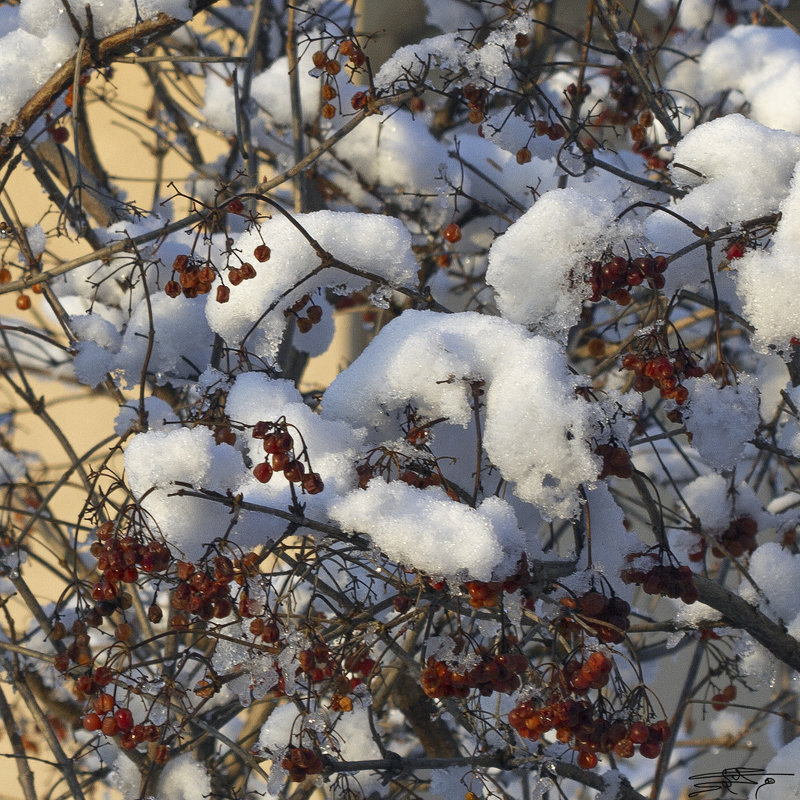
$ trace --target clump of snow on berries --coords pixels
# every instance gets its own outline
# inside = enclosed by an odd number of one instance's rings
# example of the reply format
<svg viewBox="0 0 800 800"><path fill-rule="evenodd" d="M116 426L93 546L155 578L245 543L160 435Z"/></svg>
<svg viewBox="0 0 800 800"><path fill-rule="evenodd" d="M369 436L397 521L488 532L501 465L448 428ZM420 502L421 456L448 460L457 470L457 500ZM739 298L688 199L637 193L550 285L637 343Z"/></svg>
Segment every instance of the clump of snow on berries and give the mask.
<svg viewBox="0 0 800 800"><path fill-rule="evenodd" d="M800 244L800 170L795 170L789 195L780 205L781 217L770 249L750 251L737 262L736 285L743 302L745 314L755 328L753 344L762 351L774 348L781 350L788 359L790 340L800 332L800 308L795 301L796 288L800 283L800 266L797 255Z"/></svg>
<svg viewBox="0 0 800 800"><path fill-rule="evenodd" d="M211 792L211 784L210 777L204 765L194 759L192 753L185 753L170 759L164 767L161 773L158 785L158 797L168 797L172 800L200 800L209 796Z"/></svg>
<svg viewBox="0 0 800 800"><path fill-rule="evenodd" d="M546 517L570 517L579 511L578 486L595 481L600 470L599 459L592 454L588 442L609 420L603 401L589 402L575 395L582 381L570 372L562 349L554 341L530 334L519 326L502 319L471 313L444 315L428 312L408 311L387 325L353 364L334 381L323 396L323 415L374 428L370 438L379 442L396 436L393 420L387 412L401 411L412 401L422 419L446 418L452 424L466 427L471 419L470 382L485 380L485 424L483 442L486 453L520 499L535 504Z"/></svg>
<svg viewBox="0 0 800 800"><path fill-rule="evenodd" d="M460 73L476 82L493 80L498 86L514 83L508 55L514 48L517 34L525 34L530 31L531 20L523 14L503 23L490 33L479 49L469 44L469 39L457 33L447 33L399 48L381 67L374 79L375 86L380 89L399 89L405 84L412 85L432 66L438 66L443 72Z"/></svg>
<svg viewBox="0 0 800 800"><path fill-rule="evenodd" d="M422 120L413 118L410 113L401 109L396 111L386 118L380 117L367 118L348 135L339 141L334 148L336 155L352 165L366 183L392 187L403 187L421 194L435 194L442 184L439 178L442 164L451 175L459 172L459 164L449 156L447 146L435 138ZM418 205L420 199L416 195L412 197L393 196L393 202ZM466 175L462 191L470 193L471 179Z"/></svg>
<svg viewBox="0 0 800 800"><path fill-rule="evenodd" d="M78 340L75 344L76 355L73 360L73 366L78 381L91 387L95 387L105 379L121 346L122 338L116 327L99 314L91 313L71 317L70 324L73 332Z"/></svg>
<svg viewBox="0 0 800 800"><path fill-rule="evenodd" d="M509 576L521 555L525 535L518 527L513 509L500 498L489 498L476 509L454 502L437 488L417 489L399 481L388 483L373 480L365 490L357 489L333 503L330 515L346 530L369 534L376 546L394 560L435 575L453 576L464 571L473 579L488 581Z"/></svg>
<svg viewBox="0 0 800 800"><path fill-rule="evenodd" d="M373 737L367 709L360 705L354 705L353 710L347 713L341 714L335 723L333 740L337 742L339 751L343 760L347 761L368 760L372 759L377 760L382 757L380 750Z"/></svg>
<svg viewBox="0 0 800 800"><path fill-rule="evenodd" d="M583 301L591 293L583 278L583 262L593 254L601 253L615 231L613 205L573 189L547 192L491 246L488 257L487 282L494 287L500 312L510 321L533 326L542 333L564 339L572 326L578 321Z"/></svg>
<svg viewBox="0 0 800 800"><path fill-rule="evenodd" d="M784 549L776 542L764 542L751 554L748 571L753 583L762 590L758 593L750 581L742 581L739 592L744 599L760 608L765 615L776 622L781 621L788 626L794 623L800 614L800 594L796 591L800 577L800 554L794 554Z"/></svg>
<svg viewBox="0 0 800 800"><path fill-rule="evenodd" d="M281 754L292 740L292 734L298 726L299 712L293 703L289 702L279 706L272 711L260 730L257 746L259 751L275 755Z"/></svg>
<svg viewBox="0 0 800 800"><path fill-rule="evenodd" d="M741 25L733 28L723 36L711 42L699 58L699 67L701 92L700 101L706 104L713 102L715 93L737 90L748 105L750 118L772 128L800 133L800 39L794 31L787 27L767 27L759 25Z"/></svg>
<svg viewBox="0 0 800 800"><path fill-rule="evenodd" d="M272 129L291 125L292 116L288 59L282 57L277 59L267 68L253 77L250 88L250 97L257 110L251 123L251 128L259 144L274 146L276 141L267 137ZM209 124L227 135L236 135L236 103L233 83L229 75L210 73L206 78L204 101L202 113ZM319 100L319 82L309 71L308 66L301 57L297 70L302 114L303 119L311 118L318 112Z"/></svg>
<svg viewBox="0 0 800 800"><path fill-rule="evenodd" d="M670 170L674 181L691 191L671 206L671 210L700 228L713 229L775 212L788 191L792 173L800 155L800 136L784 131L774 130L735 113L703 124L688 133L676 147ZM670 214L655 211L646 219L645 230L656 252L674 252L696 240L690 226ZM672 262L665 275L667 292L698 285L708 277L705 248L696 248L691 252Z"/></svg>
<svg viewBox="0 0 800 800"><path fill-rule="evenodd" d="M706 375L700 378L686 379L685 384L689 390L690 400L684 416L686 428L692 435L692 443L704 460L716 470L732 469L743 455L746 444L752 438L760 421L758 392L754 381L745 375L738 375L738 384L720 387L712 376Z"/></svg>
<svg viewBox="0 0 800 800"><path fill-rule="evenodd" d="M148 430L161 430L165 428L174 428L180 420L170 405L160 398L154 396L144 397L144 410ZM122 436L140 422L138 401L131 400L121 407L114 423L114 431L118 436Z"/></svg>
<svg viewBox="0 0 800 800"><path fill-rule="evenodd" d="M41 225L37 224L26 228L25 238L33 256L38 257L45 249L47 241L47 237Z"/></svg>
<svg viewBox="0 0 800 800"><path fill-rule="evenodd" d="M725 531L733 519L744 516L759 519L763 513L761 504L750 486L742 480L733 490L729 480L717 473L711 473L697 478L682 488L681 493L686 504L697 518L705 531Z"/></svg>
<svg viewBox="0 0 800 800"><path fill-rule="evenodd" d="M180 482L194 489L202 488L223 493L241 484L247 476L241 454L229 445L216 443L210 430L203 427L151 431L136 435L126 447L124 460L128 483L144 510L154 522L166 542L190 560L201 557L203 546L228 528L230 521L229 508L202 498L174 496L178 488L175 483Z"/></svg>
<svg viewBox="0 0 800 800"><path fill-rule="evenodd" d="M734 737L739 734L744 730L747 723L744 717L741 713L730 709L726 709L711 716L709 720L709 727L714 737L718 737L723 740L728 737Z"/></svg>
<svg viewBox="0 0 800 800"><path fill-rule="evenodd" d="M278 214L240 237L234 245L238 252L248 254L263 242L270 242L271 261L258 267L256 276L248 282L246 291L232 291L228 303L207 303L206 314L211 330L221 335L229 346L237 347L246 339L247 350L267 359L275 358L288 320L283 312L304 295L322 287L334 286L347 293L358 290L370 282L370 278L355 275L333 267L320 270L306 281L310 273L319 268L320 259L305 236L283 216ZM383 216L341 212L322 211L297 216L293 219L331 255L352 268L379 276L394 287L413 283L418 266L411 253L411 238L406 228L398 220ZM269 313L264 314L274 303L276 307Z"/></svg>
<svg viewBox="0 0 800 800"><path fill-rule="evenodd" d="M577 565L576 574L562 580L561 583L577 592L589 590L589 580L594 573L600 573L610 582L616 594L626 601L632 602L634 586L623 583L619 578L620 570L627 566L626 556L632 552L641 551L644 547L642 542L636 534L626 529L623 511L616 502L606 483L601 483L586 492L587 503L586 512L591 531L591 568L588 572L588 548L584 548Z"/></svg>

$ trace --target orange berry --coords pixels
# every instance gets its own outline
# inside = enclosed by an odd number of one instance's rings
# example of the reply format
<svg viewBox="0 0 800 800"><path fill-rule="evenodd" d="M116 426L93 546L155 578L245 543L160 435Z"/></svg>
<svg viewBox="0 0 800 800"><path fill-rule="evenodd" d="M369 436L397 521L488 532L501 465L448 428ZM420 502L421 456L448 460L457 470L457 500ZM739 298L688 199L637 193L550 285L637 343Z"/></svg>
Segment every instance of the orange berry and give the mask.
<svg viewBox="0 0 800 800"><path fill-rule="evenodd" d="M16 300L16 305L18 309L23 311L28 310L31 306L31 300L29 296L23 293L18 296Z"/></svg>

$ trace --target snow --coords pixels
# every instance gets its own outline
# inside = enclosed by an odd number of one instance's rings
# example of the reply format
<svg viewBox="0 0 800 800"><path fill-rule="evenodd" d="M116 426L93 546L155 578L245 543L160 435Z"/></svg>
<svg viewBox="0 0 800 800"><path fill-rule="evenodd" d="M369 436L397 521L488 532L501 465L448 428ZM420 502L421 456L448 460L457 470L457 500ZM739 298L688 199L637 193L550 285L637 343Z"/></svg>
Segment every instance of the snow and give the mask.
<svg viewBox="0 0 800 800"><path fill-rule="evenodd" d="M685 417L686 428L692 435L692 443L706 462L717 470L732 469L743 454L746 443L754 437L756 428L760 421L758 392L753 380L745 375L737 376L738 385L720 387L712 376L706 375L701 378L690 378L684 382L690 394Z"/></svg>
<svg viewBox="0 0 800 800"><path fill-rule="evenodd" d="M243 285L232 287L229 303L208 302L205 311L210 329L221 336L229 346L236 347L246 340L248 350L270 360L276 357L288 319L283 312L304 295L325 287L334 287L346 294L364 287L370 279L332 267L320 270L320 258L304 235L284 215L276 214L256 228L241 235L233 245L243 258L249 258L257 246L266 242L271 249L270 261L262 264L255 262L257 276ZM293 216L294 221L328 253L353 269L379 276L391 286L413 284L418 266L411 253L411 237L399 220L384 216L339 212L321 211Z"/></svg>
<svg viewBox="0 0 800 800"><path fill-rule="evenodd" d="M444 315L431 312L408 311L387 325L348 370L340 374L323 395L323 415L388 432L388 411L403 409L410 400L417 406L421 416L431 420L445 416L451 424L465 426L470 422L469 382L486 380L484 449L519 498L534 505L546 516L572 517L579 510L578 486L595 481L600 465L587 444L605 415L599 403L589 403L575 396L576 381L567 368L561 348L551 340L528 334L513 323L472 313Z"/></svg>
<svg viewBox="0 0 800 800"><path fill-rule="evenodd" d="M125 451L125 466L128 483L166 542L189 560L199 558L203 552L203 546L224 533L231 522L230 513L226 507L211 501L173 495L177 488L176 481L195 489L203 488L224 493L245 481L247 477L241 456L231 445L215 443L211 431L204 427L190 428L169 428L141 433L131 439Z"/></svg>
<svg viewBox="0 0 800 800"><path fill-rule="evenodd" d="M797 765L800 760L800 736L785 744L764 768L765 777L750 791L749 800L757 800L758 790L767 784L766 777L767 775L775 782L772 791L786 800L800 800L800 783L796 782ZM762 792L762 799L767 792Z"/></svg>
<svg viewBox="0 0 800 800"><path fill-rule="evenodd" d="M742 298L745 312L755 328L754 344L763 351L775 348L788 354L790 340L800 332L800 309L792 300L793 293L800 279L800 268L796 257L800 236L798 225L800 214L800 171L796 169L792 178L790 191L779 207L782 216L770 250L756 250L746 254L737 264L736 285Z"/></svg>
<svg viewBox="0 0 800 800"><path fill-rule="evenodd" d="M671 211L698 227L713 229L775 212L788 193L791 176L800 157L800 136L772 129L737 114L732 114L703 124L688 133L676 147L670 171L675 181L691 191L671 205ZM673 252L694 241L695 237L688 225L673 216L655 211L645 222L645 231L654 246L654 252ZM665 275L667 293L698 285L709 276L704 248L697 248L692 252L672 262Z"/></svg>
<svg viewBox="0 0 800 800"><path fill-rule="evenodd" d="M586 260L600 255L615 238L614 205L569 188L547 192L501 236L496 239L489 252L486 278L488 283L495 288L499 310L503 316L513 322L531 326L538 332L563 340L580 315L583 301L591 295L590 286L583 281Z"/></svg>
<svg viewBox="0 0 800 800"><path fill-rule="evenodd" d="M61 65L75 54L78 39L60 0L22 0L19 7L18 28L10 30L0 37L0 125L10 123L23 106ZM90 0L70 0L70 6L79 23L86 24L85 6L91 6L94 35L101 38L134 25L137 19L137 8L140 19L150 19L162 13L180 20L189 20L192 15L190 0ZM27 65L24 71L16 68L19 63Z"/></svg>
<svg viewBox="0 0 800 800"><path fill-rule="evenodd" d="M715 93L736 89L749 105L749 118L772 128L800 133L800 37L789 28L740 25L709 44L700 57L698 64L701 84L701 101L708 103Z"/></svg>
<svg viewBox="0 0 800 800"><path fill-rule="evenodd" d="M500 498L488 498L476 509L454 502L437 488L417 489L398 481L386 483L374 479L365 490L356 489L333 504L331 515L345 530L368 533L377 547L395 561L437 576L454 576L465 573L472 579L487 581L504 578L512 574L522 551L524 535L517 525L513 509Z"/></svg>

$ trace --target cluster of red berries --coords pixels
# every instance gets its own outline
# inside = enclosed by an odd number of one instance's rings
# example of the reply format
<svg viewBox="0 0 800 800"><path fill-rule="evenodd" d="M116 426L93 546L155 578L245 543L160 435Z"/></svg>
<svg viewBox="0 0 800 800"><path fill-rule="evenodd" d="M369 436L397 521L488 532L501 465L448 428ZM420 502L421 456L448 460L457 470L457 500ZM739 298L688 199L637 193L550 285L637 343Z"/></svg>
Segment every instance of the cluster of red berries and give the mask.
<svg viewBox="0 0 800 800"><path fill-rule="evenodd" d="M624 583L640 585L645 593L651 595L660 595L675 599L680 598L683 603L691 604L697 601L700 595L694 583L692 570L688 566L657 563L646 570L636 567L631 567L621 570L620 576ZM633 554L626 557L629 563L642 554ZM645 554L654 560L659 558L653 553Z"/></svg>
<svg viewBox="0 0 800 800"><path fill-rule="evenodd" d="M266 455L265 460L254 467L253 474L256 479L263 483L269 482L275 472L283 472L285 478L291 483L299 483L306 494L319 494L324 488L324 484L319 474L311 470L306 447L304 443L299 455L294 454L294 438L289 432L287 423L282 419L276 422L258 421L252 429L252 438L261 439ZM305 466L301 459L305 459Z"/></svg>
<svg viewBox="0 0 800 800"><path fill-rule="evenodd" d="M736 699L737 694L737 690L734 685L730 684L723 689L722 692L715 694L711 699L712 708L716 711L724 710L729 704L731 702Z"/></svg>
<svg viewBox="0 0 800 800"><path fill-rule="evenodd" d="M188 627L192 616L207 621L213 619L222 619L232 613L234 606L229 587L235 576L234 562L225 555L216 555L211 560L211 573L190 562L178 561L176 567L178 583L170 592L170 605L174 612L170 620L171 628L182 629ZM160 622L160 607L154 614Z"/></svg>
<svg viewBox="0 0 800 800"><path fill-rule="evenodd" d="M640 721L630 721L623 719L605 719L587 699L577 700L556 693L549 703L540 705L530 700L523 701L509 713L509 722L523 738L536 741L549 731L554 730L556 740L578 751L577 764L583 769L593 769L598 763L597 753L610 754L623 758L633 757L637 743L640 754L651 759L657 758L663 745L671 736L671 730L666 720L659 720L651 724Z"/></svg>
<svg viewBox="0 0 800 800"><path fill-rule="evenodd" d="M467 582L463 585L470 597L470 605L477 609L495 607L499 604L502 593L513 593L519 590L523 590L531 584L531 578L526 559L524 554L519 563L517 571L512 575L503 581L497 581L485 582L476 580Z"/></svg>
<svg viewBox="0 0 800 800"><path fill-rule="evenodd" d="M196 259L191 258L185 254L179 254L173 261L173 272L179 274L179 280L171 279L164 286L165 293L172 298L178 297L181 293L188 298L192 298L210 293L217 272L209 263Z"/></svg>
<svg viewBox="0 0 800 800"><path fill-rule="evenodd" d="M536 120L533 124L533 128L535 136L546 136L552 141L557 141L566 137L566 130L562 124L557 122L549 122L546 120ZM527 146L523 146L516 151L515 158L518 164L522 165L530 162L532 158L532 154L530 150Z"/></svg>
<svg viewBox="0 0 800 800"><path fill-rule="evenodd" d="M164 291L169 297L174 298L182 294L186 297L191 298L210 293L217 272L209 263L180 253L173 261L173 272L179 275L178 280L171 279L164 285ZM229 267L226 273L229 283L234 286L256 277L257 273L251 262L244 262L238 267ZM271 249L263 243L254 248L253 255L256 260L261 263L268 261L271 256ZM220 283L216 288L215 300L220 303L227 303L230 298L230 287ZM235 198L226 208L231 212L243 211L244 207L239 198Z"/></svg>
<svg viewBox="0 0 800 800"><path fill-rule="evenodd" d="M328 647L323 643L319 643L312 648L308 648L299 652L297 657L298 665L298 675L305 674L310 683L320 683L334 675L336 670L336 666L333 661Z"/></svg>
<svg viewBox="0 0 800 800"><path fill-rule="evenodd" d="M624 369L634 372L633 389L643 393L657 386L663 399L673 400L679 405L684 404L688 398L688 390L681 383L682 378L701 377L705 371L698 366L694 356L684 348L666 353L628 353L623 356L621 364Z"/></svg>
<svg viewBox="0 0 800 800"><path fill-rule="evenodd" d="M559 678L566 686L568 691L579 697L588 693L590 689L600 689L607 685L614 665L613 660L601 652L595 651L584 661L577 657L570 658L561 669Z"/></svg>
<svg viewBox="0 0 800 800"><path fill-rule="evenodd" d="M604 296L624 307L632 302L630 289L646 282L654 291L664 287L665 281L663 274L669 265L665 256L649 257L649 256L632 259L622 256L612 256L606 261L592 260L589 265L590 272L585 279L592 289L590 302L598 302Z"/></svg>
<svg viewBox="0 0 800 800"><path fill-rule="evenodd" d="M756 538L758 531L758 524L754 519L748 516L743 516L731 521L727 529L715 537L722 547L712 546L712 553L715 558L725 558L726 552L735 558L752 553L758 545ZM690 561L697 562L702 561L706 548L706 539L701 539L697 546L690 551L688 556Z"/></svg>
<svg viewBox="0 0 800 800"><path fill-rule="evenodd" d="M422 688L430 698L466 698L472 689L477 689L482 696L489 696L495 692L510 694L517 690L521 684L520 675L528 669L528 660L522 654L500 654L492 655L483 652L481 661L475 666L463 672L455 671L444 662L438 660L431 656L421 674L420 681Z"/></svg>
<svg viewBox="0 0 800 800"><path fill-rule="evenodd" d="M80 619L75 619L69 631L67 631L66 626L60 620L54 623L51 630L51 639L56 643L61 642L67 637L68 633L73 637L71 642L68 646L58 645L59 651L55 657L54 662L54 668L63 674L69 673L71 663L81 667L88 667L92 662L92 656L89 644L89 637L86 623ZM76 693L81 700L81 691L75 686ZM98 625L102 620L98 613Z"/></svg>
<svg viewBox="0 0 800 800"><path fill-rule="evenodd" d="M752 553L758 545L755 537L758 531L758 523L749 516L742 516L732 521L727 529L718 537L720 544L724 546L728 553L737 558L743 555ZM724 551L714 546L711 554L718 558L724 557Z"/></svg>
<svg viewBox="0 0 800 800"><path fill-rule="evenodd" d="M595 119L596 125L623 125L627 126L636 121L638 116L643 110L643 99L630 74L624 69L616 68L609 71L610 85L607 98L614 103L607 102L606 106Z"/></svg>
<svg viewBox="0 0 800 800"><path fill-rule="evenodd" d="M471 123L476 125L481 123L485 117L489 95L486 88L479 87L472 83L467 83L462 88L462 94L467 103L468 111L468 118Z"/></svg>
<svg viewBox="0 0 800 800"><path fill-rule="evenodd" d="M300 333L307 333L317 324L321 321L323 315L323 311L322 307L313 302L310 294L305 294L291 306L291 308L284 311L284 316L289 317L293 315L296 317L296 322L297 328ZM308 306L305 316L300 316L300 312Z"/></svg>
<svg viewBox="0 0 800 800"><path fill-rule="evenodd" d="M318 756L312 749L305 747L290 746L285 756L281 762L281 766L288 772L290 780L298 783L303 781L310 775L320 774L323 770L323 766L322 762Z"/></svg>
<svg viewBox="0 0 800 800"><path fill-rule="evenodd" d="M594 589L577 598L567 596L561 599L561 605L579 613L582 618L582 625L570 616L565 617L560 626L561 633L590 633L606 644L618 644L623 642L630 623L629 617L631 609L630 604L616 595L607 597Z"/></svg>
<svg viewBox="0 0 800 800"><path fill-rule="evenodd" d="M121 584L134 584L142 573L163 573L169 568L172 558L170 551L166 544L157 540L139 541L136 537L129 535L121 537L114 535L114 526L112 522L105 522L96 531L97 540L90 547L90 553L97 561L97 569L102 575L102 579L93 585L91 594L97 605L95 609L100 616L110 616L119 606L121 591Z"/></svg>
<svg viewBox="0 0 800 800"><path fill-rule="evenodd" d="M631 460L630 455L626 449L620 446L609 443L605 443L597 446L593 452L602 457L603 461L602 471L599 475L600 479L611 476L627 479L631 477L633 473L633 466Z"/></svg>

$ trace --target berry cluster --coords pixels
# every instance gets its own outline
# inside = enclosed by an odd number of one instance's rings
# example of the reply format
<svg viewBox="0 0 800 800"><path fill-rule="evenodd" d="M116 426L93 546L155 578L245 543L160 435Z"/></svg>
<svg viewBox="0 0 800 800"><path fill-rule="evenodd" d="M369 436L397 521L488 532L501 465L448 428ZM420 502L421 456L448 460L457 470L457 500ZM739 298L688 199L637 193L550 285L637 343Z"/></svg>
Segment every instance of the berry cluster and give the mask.
<svg viewBox="0 0 800 800"><path fill-rule="evenodd" d="M320 774L323 769L323 765L320 759L312 749L305 747L290 746L285 757L281 760L281 765L288 773L291 781L299 783L306 779L310 775Z"/></svg>
<svg viewBox="0 0 800 800"><path fill-rule="evenodd" d="M468 109L468 118L470 123L478 125L484 120L487 108L488 96L488 91L482 87L478 87L470 82L462 87L462 94L467 103Z"/></svg>
<svg viewBox="0 0 800 800"><path fill-rule="evenodd" d="M528 669L528 660L522 654L504 654L490 655L484 652L480 663L465 672L453 671L447 664L432 657L428 658L426 668L421 672L420 683L427 696L434 698L466 698L472 689L477 689L482 696L488 696L495 692L511 694L521 686L520 675Z"/></svg>
<svg viewBox="0 0 800 800"><path fill-rule="evenodd" d="M582 619L580 624L571 616L565 617L560 626L561 633L589 633L595 636L601 641L608 644L618 644L624 641L625 633L630 626L629 614L631 609L629 603L614 595L609 598L594 589L577 598L566 596L560 601L563 606L580 614Z"/></svg>
<svg viewBox="0 0 800 800"><path fill-rule="evenodd" d="M503 581L497 581L485 582L476 580L467 582L463 585L470 597L470 605L476 609L495 607L499 604L502 593L512 593L529 586L531 579L526 557L523 555L516 572L511 576Z"/></svg>
<svg viewBox="0 0 800 800"><path fill-rule="evenodd" d="M174 298L180 295L191 298L210 293L212 286L217 274L215 268L209 263L180 253L173 261L173 277L165 283L164 290L169 297ZM238 267L229 267L226 274L231 285L236 286L244 281L256 278L257 272L251 263L244 262ZM256 260L262 263L268 261L272 253L267 245L262 244L255 247L253 255ZM227 303L230 297L230 287L220 283L216 288L215 300L220 303ZM226 208L234 213L237 208L245 209L239 198L235 198ZM175 272L179 276L177 281L174 277Z"/></svg>
<svg viewBox="0 0 800 800"><path fill-rule="evenodd" d="M313 302L309 294L305 294L288 309L284 311L284 316L289 317L293 315L296 317L296 322L297 328L300 333L307 333L317 324L321 321L323 314L322 307ZM308 305L306 316L300 316L300 312Z"/></svg>
<svg viewBox="0 0 800 800"><path fill-rule="evenodd" d="M712 708L716 711L720 711L726 709L729 703L736 699L737 694L737 690L734 685L730 684L723 689L722 692L715 694L711 699Z"/></svg>
<svg viewBox="0 0 800 800"><path fill-rule="evenodd" d="M254 467L253 474L256 479L263 483L269 482L275 472L283 472L285 478L292 484L300 484L306 494L318 494L323 490L324 484L319 474L312 471L306 447L301 435L302 448L297 455L294 450L294 438L288 431L289 426L282 417L278 422L260 421L254 425L251 437L262 440L266 455L265 460Z"/></svg>
<svg viewBox="0 0 800 800"><path fill-rule="evenodd" d="M597 753L614 753L617 757L628 758L634 755L635 745L639 745L640 754L648 758L656 758L660 754L662 746L671 736L670 727L664 719L648 725L644 722L604 716L603 711L604 706L594 706L586 699L575 699L555 691L548 703L539 704L531 700L524 700L509 713L509 722L523 738L536 741L549 731L555 731L556 740L578 751L577 764L584 769L593 769L598 763ZM594 652L587 662L598 656L596 660L599 667L602 654ZM602 670L597 669L597 676L603 675Z"/></svg>
<svg viewBox="0 0 800 800"><path fill-rule="evenodd" d="M743 555L752 553L757 547L756 535L758 531L758 524L754 519L748 516L742 516L732 521L728 527L717 539L730 555L737 558ZM718 558L724 557L725 553L719 548L713 546L711 554Z"/></svg>
<svg viewBox="0 0 800 800"><path fill-rule="evenodd" d="M605 443L597 446L593 452L603 458L603 465L599 478L602 479L609 476L615 476L623 479L627 479L631 477L633 473L633 467L629 453L625 448L609 443Z"/></svg>
<svg viewBox="0 0 800 800"><path fill-rule="evenodd" d="M305 674L310 683L320 683L334 675L336 668L327 645L320 643L315 646L301 651L297 655L298 667L298 675Z"/></svg>
<svg viewBox="0 0 800 800"><path fill-rule="evenodd" d="M654 291L664 287L665 281L663 274L668 266L668 261L664 256L630 258L622 256L612 256L605 261L591 261L588 266L590 272L584 280L591 286L592 293L589 300L597 303L604 296L624 307L633 301L629 290L646 282Z"/></svg>
<svg viewBox="0 0 800 800"><path fill-rule="evenodd" d="M661 352L649 353L628 353L622 358L621 367L634 373L633 387L636 391L645 392L655 387L659 389L662 398L672 400L679 405L684 404L688 398L688 390L681 383L681 378L692 377L701 377L705 371L698 366L692 354L683 347L665 354Z"/></svg>
<svg viewBox="0 0 800 800"><path fill-rule="evenodd" d="M236 576L234 562L225 555L217 555L211 561L211 572L190 562L178 561L176 567L178 582L170 593L170 605L174 612L170 621L171 627L178 630L188 627L191 616L206 621L213 619L222 619L232 613L234 605L229 586Z"/></svg>
<svg viewBox="0 0 800 800"><path fill-rule="evenodd" d="M566 130L562 124L555 122L550 122L546 120L535 120L533 127L536 136L546 136L552 141L557 141L566 137Z"/></svg>
<svg viewBox="0 0 800 800"><path fill-rule="evenodd" d="M120 537L114 535L114 524L107 521L96 530L97 541L91 544L90 553L97 561L97 569L102 575L102 579L93 585L91 595L96 604L95 609L99 616L109 616L121 606L121 584L134 584L142 573L163 573L169 568L172 557L166 544L155 540L144 542L131 535Z"/></svg>
<svg viewBox="0 0 800 800"><path fill-rule="evenodd" d="M680 598L683 603L692 604L698 600L699 594L693 579L693 574L690 568L684 565L676 566L669 564L656 563L647 570L636 567L625 568L620 572L620 576L624 583L640 585L646 594L666 596L673 599ZM626 558L630 562L642 554L633 554ZM654 560L658 558L655 554L646 554Z"/></svg>

